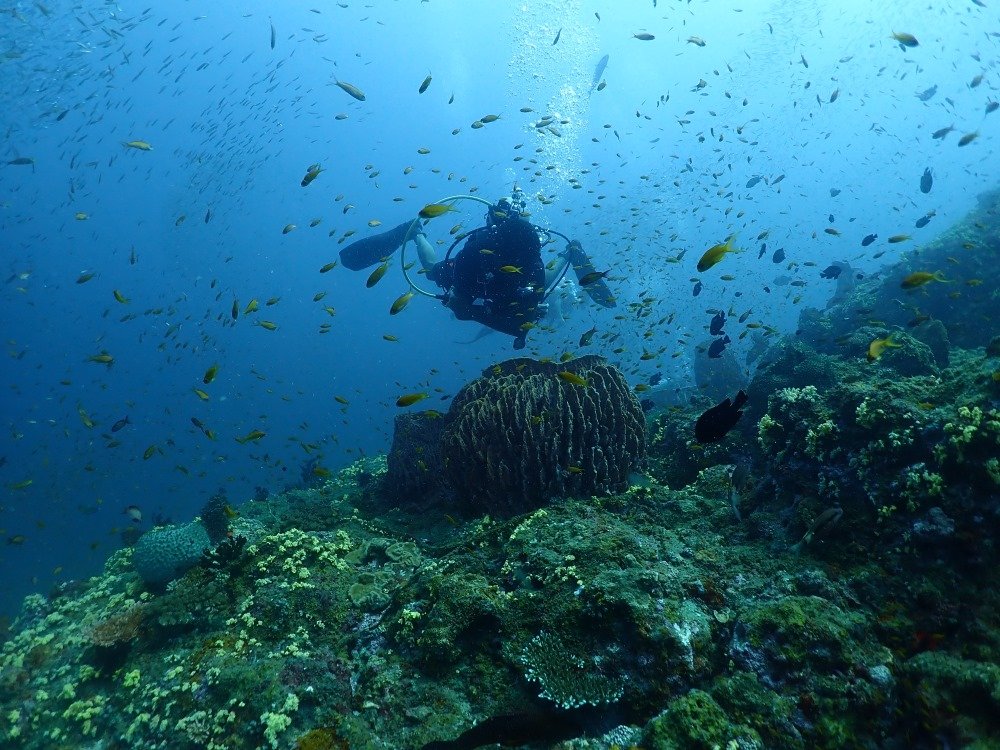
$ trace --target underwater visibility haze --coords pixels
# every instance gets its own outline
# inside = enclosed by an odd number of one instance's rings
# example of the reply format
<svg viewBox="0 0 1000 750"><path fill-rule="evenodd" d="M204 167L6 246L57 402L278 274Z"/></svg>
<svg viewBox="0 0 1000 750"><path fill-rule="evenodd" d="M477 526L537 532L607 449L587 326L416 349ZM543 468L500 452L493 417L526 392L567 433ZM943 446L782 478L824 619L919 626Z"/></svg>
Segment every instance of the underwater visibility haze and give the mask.
<svg viewBox="0 0 1000 750"><path fill-rule="evenodd" d="M911 3L668 0L495 2L388 0L301 3L13 1L0 8L3 440L0 444L0 745L29 748L654 748L1000 748L1000 549L1000 335L996 321L1000 251L1000 12L994 0Z"/></svg>

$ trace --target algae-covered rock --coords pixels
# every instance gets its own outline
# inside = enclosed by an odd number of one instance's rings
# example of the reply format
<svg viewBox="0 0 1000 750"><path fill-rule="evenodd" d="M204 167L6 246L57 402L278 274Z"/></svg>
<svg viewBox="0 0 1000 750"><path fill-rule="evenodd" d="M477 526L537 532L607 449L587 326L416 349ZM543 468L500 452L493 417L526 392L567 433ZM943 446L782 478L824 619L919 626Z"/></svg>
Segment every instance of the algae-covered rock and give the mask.
<svg viewBox="0 0 1000 750"><path fill-rule="evenodd" d="M734 723L709 693L696 688L672 701L664 712L649 722L644 732L643 745L651 750L715 750L719 748L733 747L742 750L761 750L765 747L755 730L747 726Z"/></svg>

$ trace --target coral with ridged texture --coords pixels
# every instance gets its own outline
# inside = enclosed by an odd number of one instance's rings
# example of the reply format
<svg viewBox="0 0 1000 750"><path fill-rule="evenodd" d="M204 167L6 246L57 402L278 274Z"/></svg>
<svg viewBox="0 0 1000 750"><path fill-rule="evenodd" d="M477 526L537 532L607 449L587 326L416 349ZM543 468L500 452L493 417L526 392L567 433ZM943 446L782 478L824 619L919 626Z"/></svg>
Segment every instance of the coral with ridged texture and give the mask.
<svg viewBox="0 0 1000 750"><path fill-rule="evenodd" d="M629 472L645 454L645 421L641 407L621 373L598 356L586 356L564 363L540 362L526 358L512 359L486 369L481 377L466 385L456 396L446 418L441 444L445 476L463 500L489 512L507 516L540 507L548 498L572 494L597 494L625 490Z"/></svg>

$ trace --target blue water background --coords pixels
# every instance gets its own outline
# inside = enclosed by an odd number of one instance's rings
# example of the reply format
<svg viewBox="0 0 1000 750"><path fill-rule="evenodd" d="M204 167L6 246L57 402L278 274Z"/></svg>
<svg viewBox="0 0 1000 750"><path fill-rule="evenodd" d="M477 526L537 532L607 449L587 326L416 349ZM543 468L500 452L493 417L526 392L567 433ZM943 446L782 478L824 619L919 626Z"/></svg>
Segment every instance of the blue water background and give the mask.
<svg viewBox="0 0 1000 750"><path fill-rule="evenodd" d="M147 529L155 516L186 521L221 487L236 508L260 487L273 491L299 482L302 463L315 456L331 471L389 448L398 395L426 390L425 406L446 410L448 397L490 363L512 355L509 338L495 333L469 345L480 327L456 321L437 301L417 298L397 317L387 308L407 288L397 262L374 289L365 289L366 272L318 271L374 220L393 227L435 199L471 191L490 200L522 186L536 222L580 239L600 268L610 268L617 310L575 305L555 331L532 331L528 352L542 357L577 351L580 334L595 325L600 333L589 350L619 362L634 384L661 370L672 388L691 387L691 365L713 309L754 310L752 318L791 333L801 308L824 305L833 289L817 272L838 259L868 274L912 251L961 216L996 179L995 123L983 110L997 94L997 10L962 1L933 4L846 2L477 2L264 3L260 2L56 3L16 3L0 15L2 162L30 156L36 165L0 165L1 306L4 333L0 527L15 543L1 545L0 612L12 613L25 593L95 573L130 524L124 508L139 505ZM703 275L693 268L702 252L735 232L744 250ZM432 225L435 240L446 240L452 223L477 226L480 210L470 203ZM605 90L588 95L594 65L609 53ZM335 77L363 88L368 100L359 103L332 84ZM921 46L905 51L889 37L893 30L916 34ZM533 127L544 113L556 114L561 137ZM307 189L298 183L314 162L325 170ZM652 298L653 314L640 319L630 305ZM936 182L927 196L917 186L928 165ZM781 274L807 280L805 288L774 285ZM913 232L915 242L885 245L889 234ZM86 360L103 350L115 356L111 368ZM938 214L922 233L912 223L933 208ZM256 428L268 433L256 444L235 441ZM470 123L489 113L502 117L478 130ZM980 139L961 149L957 138L978 129ZM132 424L111 436L110 425L127 414ZM190 422L193 416L218 435L211 441ZM147 152L122 147L137 138L154 146ZM757 235L766 230L768 251L759 261ZM927 103L914 96L934 84L939 92ZM882 239L866 250L858 242L870 231ZM956 131L940 141L930 133L953 123ZM202 375L216 362L216 382L203 386ZM690 295L695 276L705 283L700 298ZM424 95L416 90L428 72L434 79ZM242 315L252 297L261 311ZM770 262L779 246L787 262ZM273 333L253 323L273 320ZM87 429L80 408L97 424Z"/></svg>

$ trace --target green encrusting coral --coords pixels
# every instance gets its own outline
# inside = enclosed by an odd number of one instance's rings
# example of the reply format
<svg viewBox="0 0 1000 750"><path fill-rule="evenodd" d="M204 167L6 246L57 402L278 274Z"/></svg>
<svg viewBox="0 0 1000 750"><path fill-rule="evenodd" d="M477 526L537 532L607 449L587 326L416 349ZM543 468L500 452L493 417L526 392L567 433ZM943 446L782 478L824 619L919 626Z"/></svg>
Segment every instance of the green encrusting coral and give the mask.
<svg viewBox="0 0 1000 750"><path fill-rule="evenodd" d="M959 710L967 732L990 733L1000 707L988 651L962 656L905 642L920 627L903 608L910 585L886 586L873 595L872 563L833 540L818 540L814 558L783 553L750 538L719 493L723 483L714 469L679 491L648 482L619 495L559 502L509 521L471 518L424 545L409 533L420 519L382 506L378 490L357 488L351 476L381 470L371 462L351 467L321 489L298 491L245 506L233 530L248 540L239 557L222 567L197 566L159 593L149 593L131 567L131 550L116 552L102 575L46 598L30 597L0 660L4 738L26 748L85 747L99 737L120 736L119 748L416 747L452 737L491 717L581 706L599 715L602 710L635 727L608 733L650 748L844 747L845 739L874 748L886 731L914 737L920 721L943 721L954 704L976 703ZM908 725L896 713L916 705L921 713ZM322 528L302 528L309 517L321 519Z"/></svg>

